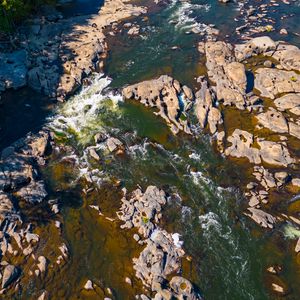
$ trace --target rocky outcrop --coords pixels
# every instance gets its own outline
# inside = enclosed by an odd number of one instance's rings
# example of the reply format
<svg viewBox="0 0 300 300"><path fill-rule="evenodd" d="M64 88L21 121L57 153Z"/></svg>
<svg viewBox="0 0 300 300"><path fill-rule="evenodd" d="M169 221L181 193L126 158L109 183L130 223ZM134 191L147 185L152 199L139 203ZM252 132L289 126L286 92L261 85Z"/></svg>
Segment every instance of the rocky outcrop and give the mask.
<svg viewBox="0 0 300 300"><path fill-rule="evenodd" d="M212 89L208 87L208 84L206 80L203 80L201 84L201 89L196 92L195 97L196 98L195 103L194 110L198 120L201 128L205 128L206 125L209 124L210 132L215 135L219 126L223 123L223 119L220 110L216 106L216 97Z"/></svg>
<svg viewBox="0 0 300 300"><path fill-rule="evenodd" d="M184 117L185 113L189 110L194 97L192 92L188 87L179 85L181 84L169 76L163 75L156 79L143 82L126 87L123 90L123 97L126 99L134 99L140 102L146 106L149 106L158 110L158 111L154 113L164 118L174 134L176 134L181 130L182 130L189 134L191 133L188 122Z"/></svg>
<svg viewBox="0 0 300 300"><path fill-rule="evenodd" d="M272 165L283 166L287 166L295 161L290 155L288 149L284 143L278 143L261 139L254 139L254 136L250 133L236 128L232 135L227 139L232 145L225 149L225 154L231 156L240 158L243 157L247 158L250 162L255 164L259 164L263 161L267 163ZM253 145L256 141L257 146Z"/></svg>
<svg viewBox="0 0 300 300"><path fill-rule="evenodd" d="M215 92L218 100L223 100L224 105L233 105L240 109L244 109L246 100L245 96L247 80L246 79L245 68L243 64L237 62L233 54L233 46L219 41L217 42L209 42L205 43L205 49L207 73L209 78L215 85Z"/></svg>
<svg viewBox="0 0 300 300"><path fill-rule="evenodd" d="M295 115L300 116L300 94L287 94L283 96L275 99L274 102L278 110L283 111L287 111Z"/></svg>
<svg viewBox="0 0 300 300"><path fill-rule="evenodd" d="M283 114L282 113L277 111L273 108L269 108L267 112L259 114L256 117L261 125L269 129L274 132L281 133L288 133L289 131L288 124Z"/></svg>
<svg viewBox="0 0 300 300"><path fill-rule="evenodd" d="M32 88L49 96L63 100L74 92L82 83L83 79L94 71L98 70L102 65L101 61L107 54L107 47L105 41L105 31L107 27L121 20L144 13L148 10L144 7L138 6L130 4L128 0L111 0L105 2L97 15L83 16L75 17L67 19L43 17L32 20L33 25L28 27L25 41L23 41L24 49L15 53L0 56L0 92L8 87L19 88L27 83ZM7 64L8 59L13 64Z"/></svg>
<svg viewBox="0 0 300 300"><path fill-rule="evenodd" d="M283 93L300 93L300 75L292 71L287 71L275 69L263 68L259 68L261 69L256 70L255 82L254 83L254 88L258 90L261 96L273 99L277 96Z"/></svg>
<svg viewBox="0 0 300 300"><path fill-rule="evenodd" d="M17 141L9 147L3 150L1 154L0 167L0 220L1 228L0 233L1 265L0 270L2 273L2 289L1 294L15 285L16 280L21 281L23 277L23 267L28 273L29 267L37 268L34 274L38 275L42 273L46 272L47 260L44 256L40 255L35 263L28 257L33 254L38 247L41 240L40 235L34 232L34 226L25 219L23 219L23 213L22 208L31 209L37 204L45 200L48 195L43 181L40 175L40 169L45 163L45 156L48 149L50 149L50 136L48 132L43 130L36 134L29 134L24 138ZM7 264L7 261L15 261L15 264ZM28 276L34 273L30 269ZM47 235L47 239L43 241L44 245L49 237ZM17 260L13 257L17 256Z"/></svg>
<svg viewBox="0 0 300 300"><path fill-rule="evenodd" d="M136 277L142 281L144 286L148 288L155 293L154 299L160 299L183 298L196 300L201 298L199 294L195 292L192 284L185 278L173 275L181 270L181 260L184 256L184 250L176 243L173 235L162 229L157 224L162 216L161 213L162 207L166 202L166 193L154 186L148 186L144 193L139 189L133 191L129 198L125 190L120 210L117 214L120 220L125 222L120 228L137 228L139 233L143 239L135 238L141 244L145 244L145 247L138 257L133 259L134 268L136 272Z"/></svg>
<svg viewBox="0 0 300 300"><path fill-rule="evenodd" d="M273 228L276 221L276 217L275 219L272 215L265 212L260 209L259 209L251 207L247 209L251 213L245 213L245 215L246 215L253 219L256 223L265 228L269 228L271 229Z"/></svg>
<svg viewBox="0 0 300 300"><path fill-rule="evenodd" d="M235 45L235 55L238 61L242 61L253 56L261 54L267 54L265 53L271 54L275 51L277 46L276 44L270 37L266 36L261 36L263 37L257 37L252 39L246 43L245 44L241 44Z"/></svg>

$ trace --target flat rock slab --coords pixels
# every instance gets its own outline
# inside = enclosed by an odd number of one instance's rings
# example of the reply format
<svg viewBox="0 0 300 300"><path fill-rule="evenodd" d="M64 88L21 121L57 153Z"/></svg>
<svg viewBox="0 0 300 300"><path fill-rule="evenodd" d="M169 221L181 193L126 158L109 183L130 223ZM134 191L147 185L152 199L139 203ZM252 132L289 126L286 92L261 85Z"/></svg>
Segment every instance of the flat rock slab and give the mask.
<svg viewBox="0 0 300 300"><path fill-rule="evenodd" d="M299 75L292 71L287 71L275 69L265 68L261 68L256 71L256 74L254 84L254 88L260 92L262 97L265 97L273 99L278 95L285 93L300 93L300 75Z"/></svg>

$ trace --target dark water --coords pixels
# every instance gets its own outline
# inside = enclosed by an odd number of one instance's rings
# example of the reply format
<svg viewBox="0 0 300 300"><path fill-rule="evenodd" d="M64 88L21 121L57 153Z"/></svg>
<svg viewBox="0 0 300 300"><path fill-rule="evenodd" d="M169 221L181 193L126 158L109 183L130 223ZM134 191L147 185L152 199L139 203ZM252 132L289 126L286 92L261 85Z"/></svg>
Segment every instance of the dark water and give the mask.
<svg viewBox="0 0 300 300"><path fill-rule="evenodd" d="M38 131L45 122L45 119L53 108L53 102L46 97L28 88L23 88L17 91L10 90L1 95L0 106L0 151L18 139L25 136L30 131L34 132Z"/></svg>
<svg viewBox="0 0 300 300"><path fill-rule="evenodd" d="M104 2L104 0L69 0L71 1L66 1L65 3L58 6L57 7L58 11L62 13L62 15L66 18L72 17L80 15L84 15L97 14Z"/></svg>

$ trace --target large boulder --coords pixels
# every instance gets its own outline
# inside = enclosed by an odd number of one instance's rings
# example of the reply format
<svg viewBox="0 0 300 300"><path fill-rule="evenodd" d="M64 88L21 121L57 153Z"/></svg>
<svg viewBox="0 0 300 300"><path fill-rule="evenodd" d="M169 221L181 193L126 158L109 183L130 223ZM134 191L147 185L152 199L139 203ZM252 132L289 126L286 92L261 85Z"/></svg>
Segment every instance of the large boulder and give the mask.
<svg viewBox="0 0 300 300"><path fill-rule="evenodd" d="M298 116L300 116L300 96L299 92L298 94L291 93L293 94L287 94L274 100L274 104L275 104L278 110L283 111L289 111L289 112Z"/></svg>
<svg viewBox="0 0 300 300"><path fill-rule="evenodd" d="M236 58L238 61L242 61L255 55L264 54L270 51L272 55L272 53L276 50L276 44L270 37L266 36L261 36L263 37L257 37L252 39L246 43L244 44L239 44L235 46L235 54Z"/></svg>
<svg viewBox="0 0 300 300"><path fill-rule="evenodd" d="M297 47L293 45L281 44L279 44L276 50L273 55L273 59L274 58L279 61L279 62L283 68L287 70L291 70L300 71L300 49Z"/></svg>
<svg viewBox="0 0 300 300"><path fill-rule="evenodd" d="M246 102L245 103L246 97L245 93L246 91L246 80L245 69L243 65L235 61L235 58L233 54L233 50L231 45L224 42L219 41L217 42L208 42L205 44L206 64L208 76L211 81L215 84L215 88L216 96L218 100L223 100L224 105L234 105L240 109L244 109Z"/></svg>
<svg viewBox="0 0 300 300"><path fill-rule="evenodd" d="M273 99L278 95L285 93L300 93L300 75L292 71L287 71L275 69L261 68L256 71L254 84L254 88L260 92L262 97L267 97Z"/></svg>
<svg viewBox="0 0 300 300"><path fill-rule="evenodd" d="M281 133L288 133L289 131L288 124L285 118L281 112L279 112L272 108L269 108L267 112L263 113L260 114L256 116L260 124L274 132Z"/></svg>

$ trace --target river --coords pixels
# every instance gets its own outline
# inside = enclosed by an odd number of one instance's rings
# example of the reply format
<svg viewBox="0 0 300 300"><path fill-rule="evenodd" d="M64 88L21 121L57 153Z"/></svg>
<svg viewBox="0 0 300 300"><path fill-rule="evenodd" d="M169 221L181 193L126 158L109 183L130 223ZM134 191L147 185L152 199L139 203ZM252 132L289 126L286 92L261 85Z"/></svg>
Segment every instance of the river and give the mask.
<svg viewBox="0 0 300 300"><path fill-rule="evenodd" d="M140 252L131 239L132 233L119 230L119 224L98 215L89 205L99 205L104 215L113 218L120 205L122 186L132 191L137 185L145 189L149 184L159 186L171 195L164 213L162 226L170 231L180 233L187 253L193 260L183 262L183 274L197 286L205 299L219 300L277 299L268 289L270 282L265 270L272 264L285 264L284 278L288 280L292 291L285 299L297 299L299 292L295 263L285 252L286 248L277 242L283 238L282 232L263 232L242 214L246 204L239 189L246 176L244 170L216 153L212 147L208 135L194 127L198 134L194 137L181 134L174 136L163 121L142 105L133 101L123 101L118 90L125 85L167 73L186 85L198 89L196 78L204 73L203 62L197 51L197 42L204 39L198 35L186 33L196 26L201 30L208 24L214 23L221 32L221 37L229 41L239 41L232 27L233 18L237 18L236 27L242 24L237 9L242 1L233 1L227 6L221 5L216 1L195 1L176 1L161 10L149 14L147 20L138 21L142 28L139 37L130 37L123 33L109 39L110 54L106 62L105 75L94 74L91 85L84 88L64 104L60 104L44 123L55 132L57 143L65 146L65 150L58 153L54 151L44 172L52 196L57 197L62 205L64 236L70 248L71 259L58 276L47 279L47 285L51 287L54 299L76 299L87 277L103 288L108 287L113 291L114 299L132 299L141 288L141 284L136 279L132 289L123 281L125 277L133 274L131 259ZM276 22L276 28L283 27L299 33L300 25L295 17L280 20L281 14L291 14L299 12L299 0L288 6L280 2L280 6L270 13ZM111 135L120 139L127 149L124 154L114 155L106 151L101 144L94 144L94 136L98 133ZM98 162L88 155L90 148L97 150L101 158ZM43 282L37 280L35 287L30 287L26 292L29 298L33 290L43 287ZM21 104L15 104L20 109L34 105L34 101L29 103L23 100ZM291 34L287 40L299 45L299 38ZM270 1L243 1L244 5L263 3ZM32 114L39 114L44 121L44 111L41 107L41 112L32 110ZM37 124L26 127L29 131L41 124L36 120ZM5 126L14 126L6 120ZM70 11L76 14L78 7ZM83 192L88 188L92 190L88 193ZM87 294L85 299L94 299ZM26 133L22 131L17 136ZM25 122L21 117L20 123Z"/></svg>

